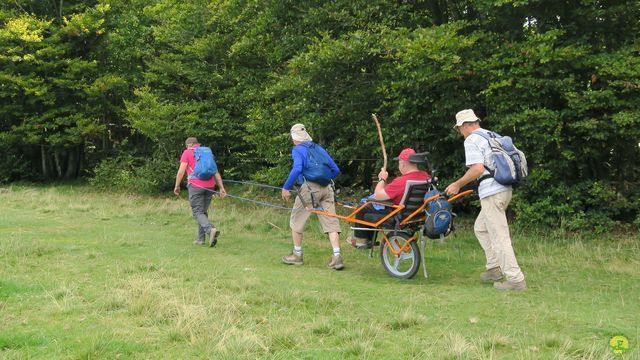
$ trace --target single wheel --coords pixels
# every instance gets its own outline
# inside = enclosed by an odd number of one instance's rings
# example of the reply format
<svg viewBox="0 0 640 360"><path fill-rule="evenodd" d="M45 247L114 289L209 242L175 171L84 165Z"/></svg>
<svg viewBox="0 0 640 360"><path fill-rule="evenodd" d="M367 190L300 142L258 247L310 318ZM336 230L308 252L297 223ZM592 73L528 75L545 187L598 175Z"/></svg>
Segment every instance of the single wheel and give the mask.
<svg viewBox="0 0 640 360"><path fill-rule="evenodd" d="M383 239L380 242L380 255L382 264L385 270L393 277L407 279L412 278L418 270L420 265L420 254L418 245L415 239L409 242L411 236L404 232L392 232L388 233L388 242Z"/></svg>

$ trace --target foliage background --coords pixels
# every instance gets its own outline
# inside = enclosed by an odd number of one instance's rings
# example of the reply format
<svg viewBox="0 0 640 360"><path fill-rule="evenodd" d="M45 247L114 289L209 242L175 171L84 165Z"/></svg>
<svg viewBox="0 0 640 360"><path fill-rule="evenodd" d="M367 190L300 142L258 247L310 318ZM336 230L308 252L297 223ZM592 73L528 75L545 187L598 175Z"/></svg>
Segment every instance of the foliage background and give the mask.
<svg viewBox="0 0 640 360"><path fill-rule="evenodd" d="M565 3L549 0L485 0L361 1L137 0L59 1L18 0L0 4L0 145L0 181L36 180L41 181L90 177L96 186L154 193L170 189L184 138L195 135L214 150L224 177L281 184L290 165L288 129L294 122L306 123L313 137L333 154L342 170L338 186L367 186L381 164L380 150L370 113L378 113L390 155L407 146L431 152L443 184L464 173L462 139L450 130L456 111L472 107L483 120L483 126L513 137L530 161L531 177L528 185L517 192L512 210L523 225L606 230L618 224L640 224L640 166L640 111L637 105L640 98L640 2L629 0L579 0Z"/></svg>

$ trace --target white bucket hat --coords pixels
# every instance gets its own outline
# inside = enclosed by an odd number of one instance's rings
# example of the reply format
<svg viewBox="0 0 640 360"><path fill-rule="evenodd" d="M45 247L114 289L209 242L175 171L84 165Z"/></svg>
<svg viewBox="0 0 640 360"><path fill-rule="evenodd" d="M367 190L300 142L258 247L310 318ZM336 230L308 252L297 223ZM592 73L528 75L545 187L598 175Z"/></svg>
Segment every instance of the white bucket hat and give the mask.
<svg viewBox="0 0 640 360"><path fill-rule="evenodd" d="M296 124L294 125L293 125L290 131L292 139L296 141L304 142L307 141L312 141L312 139L308 133L307 132L304 125L302 124Z"/></svg>
<svg viewBox="0 0 640 360"><path fill-rule="evenodd" d="M480 121L480 118L477 117L472 109L464 109L466 110L459 111L456 115L456 123L453 127L455 128L460 126L464 123L467 122L471 122Z"/></svg>

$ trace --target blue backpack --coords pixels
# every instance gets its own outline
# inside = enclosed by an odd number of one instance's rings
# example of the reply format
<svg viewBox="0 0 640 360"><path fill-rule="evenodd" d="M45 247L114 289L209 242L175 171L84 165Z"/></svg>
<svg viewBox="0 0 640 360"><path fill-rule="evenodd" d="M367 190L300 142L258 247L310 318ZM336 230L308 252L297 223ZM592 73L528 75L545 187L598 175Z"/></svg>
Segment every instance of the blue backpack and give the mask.
<svg viewBox="0 0 640 360"><path fill-rule="evenodd" d="M211 179L218 170L213 153L209 147L200 146L200 147L193 148L196 164L193 172L188 178L194 178L202 180L207 180Z"/></svg>
<svg viewBox="0 0 640 360"><path fill-rule="evenodd" d="M499 183L503 185L518 185L523 183L528 174L527 160L523 152L515 147L510 136L502 136L493 132L475 131L472 133L483 137L488 141L492 151L496 169L491 169L487 168L491 176Z"/></svg>
<svg viewBox="0 0 640 360"><path fill-rule="evenodd" d="M301 144L306 147L308 155L307 160L307 164L302 173L305 180L324 186L328 185L337 175L331 170L329 154L318 145L312 142L306 142Z"/></svg>
<svg viewBox="0 0 640 360"><path fill-rule="evenodd" d="M437 199L430 201L425 208L426 215L425 224L423 231L424 235L432 239L442 238L448 235L451 231L453 227L453 220L452 205L443 197L441 192L435 189L430 191L425 195L425 199L436 195L440 195Z"/></svg>

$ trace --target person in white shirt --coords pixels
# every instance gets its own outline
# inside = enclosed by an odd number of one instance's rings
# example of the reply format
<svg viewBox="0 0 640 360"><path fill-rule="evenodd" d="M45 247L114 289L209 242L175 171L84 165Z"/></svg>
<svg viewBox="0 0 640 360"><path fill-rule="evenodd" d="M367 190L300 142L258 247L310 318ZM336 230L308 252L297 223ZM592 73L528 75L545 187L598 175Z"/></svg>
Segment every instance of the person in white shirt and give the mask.
<svg viewBox="0 0 640 360"><path fill-rule="evenodd" d="M491 148L487 140L476 133L488 131L480 127L480 120L471 109L466 109L456 113L456 123L453 127L464 137L465 157L465 164L468 168L465 174L446 188L445 193L449 195L457 194L463 186L473 181L478 181L478 192L481 204L481 210L474 224L474 232L486 256L486 271L482 272L480 276L482 281L494 281L493 287L500 290L526 290L527 286L524 275L517 262L513 248L506 216L506 210L512 197L512 186L505 186L495 181L488 170L496 168ZM505 281L501 281L504 277Z"/></svg>

